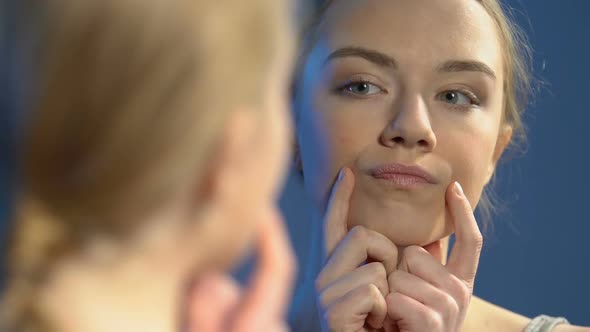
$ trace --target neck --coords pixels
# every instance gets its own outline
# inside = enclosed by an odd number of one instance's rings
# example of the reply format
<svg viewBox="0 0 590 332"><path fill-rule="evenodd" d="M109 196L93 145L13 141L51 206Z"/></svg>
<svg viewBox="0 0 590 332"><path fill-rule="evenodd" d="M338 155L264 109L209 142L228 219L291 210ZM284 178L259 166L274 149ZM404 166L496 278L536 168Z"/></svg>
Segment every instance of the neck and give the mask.
<svg viewBox="0 0 590 332"><path fill-rule="evenodd" d="M212 255L209 230L204 226L218 224L211 213L193 218L187 223L185 210L173 207L142 222L142 227L131 237L122 241L98 235L86 241L83 248L70 255L63 257L53 265L47 280L39 291L36 305L43 317L60 332L81 331L89 332L102 331L128 331L157 332L178 331L184 314L186 290L193 277L210 268L207 263Z"/></svg>
<svg viewBox="0 0 590 332"><path fill-rule="evenodd" d="M46 286L42 289L39 304L43 313L59 331L173 331L178 329L182 299L182 280L166 274L167 271L157 271L157 267L143 269L138 266L109 268L69 262L56 269Z"/></svg>

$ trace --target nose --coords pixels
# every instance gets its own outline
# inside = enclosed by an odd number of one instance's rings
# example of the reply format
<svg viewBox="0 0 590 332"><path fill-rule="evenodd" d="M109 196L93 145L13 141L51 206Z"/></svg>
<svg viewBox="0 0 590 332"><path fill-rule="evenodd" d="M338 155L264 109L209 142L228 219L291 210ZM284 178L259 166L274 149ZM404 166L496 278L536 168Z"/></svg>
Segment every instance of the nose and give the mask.
<svg viewBox="0 0 590 332"><path fill-rule="evenodd" d="M432 128L427 106L424 101L418 94L414 96L401 98L394 105L393 118L384 129L380 138L381 144L390 147L404 147L410 149L417 149L422 152L431 152L436 146L437 141L436 136Z"/></svg>

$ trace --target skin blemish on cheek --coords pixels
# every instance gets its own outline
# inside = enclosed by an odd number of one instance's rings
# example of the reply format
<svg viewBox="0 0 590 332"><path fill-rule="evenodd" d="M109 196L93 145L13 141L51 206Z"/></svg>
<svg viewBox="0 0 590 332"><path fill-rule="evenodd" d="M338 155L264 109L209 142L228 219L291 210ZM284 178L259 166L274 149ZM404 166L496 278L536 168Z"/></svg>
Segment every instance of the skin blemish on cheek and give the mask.
<svg viewBox="0 0 590 332"><path fill-rule="evenodd" d="M338 144L347 145L351 143L354 139L354 135L353 133L350 133L346 134L338 136L336 143Z"/></svg>

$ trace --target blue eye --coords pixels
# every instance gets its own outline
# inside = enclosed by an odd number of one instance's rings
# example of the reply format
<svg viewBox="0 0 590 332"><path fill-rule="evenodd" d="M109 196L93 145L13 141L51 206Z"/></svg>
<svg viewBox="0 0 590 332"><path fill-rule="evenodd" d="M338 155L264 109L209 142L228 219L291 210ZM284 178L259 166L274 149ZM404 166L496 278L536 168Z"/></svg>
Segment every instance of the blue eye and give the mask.
<svg viewBox="0 0 590 332"><path fill-rule="evenodd" d="M355 83L350 83L344 86L341 90L348 93L356 95L362 95L364 96L377 94L383 91L381 88L371 83L365 82L353 82Z"/></svg>
<svg viewBox="0 0 590 332"><path fill-rule="evenodd" d="M454 90L452 91L446 91L440 94L439 97L444 102L458 106L464 106L479 105L480 103L477 97L471 93Z"/></svg>

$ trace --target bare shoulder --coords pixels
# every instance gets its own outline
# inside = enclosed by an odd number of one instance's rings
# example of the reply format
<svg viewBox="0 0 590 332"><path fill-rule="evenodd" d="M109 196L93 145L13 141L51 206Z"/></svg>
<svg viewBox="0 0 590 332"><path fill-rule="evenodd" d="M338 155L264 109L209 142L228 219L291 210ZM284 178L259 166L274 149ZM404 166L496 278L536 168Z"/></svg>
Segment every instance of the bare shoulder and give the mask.
<svg viewBox="0 0 590 332"><path fill-rule="evenodd" d="M498 331L513 332L522 332L523 330L531 320L526 317L501 307L488 302L478 297L473 297L471 301L470 305L462 332L494 332ZM585 332L590 332L588 331L582 330ZM568 332L568 330L562 332Z"/></svg>
<svg viewBox="0 0 590 332"><path fill-rule="evenodd" d="M554 330L553 332L590 332L590 327L575 326L569 325L558 325Z"/></svg>
<svg viewBox="0 0 590 332"><path fill-rule="evenodd" d="M522 332L527 325L531 322L531 319L486 301L477 297L472 298L470 305L462 332L494 332L498 331L513 332ZM590 327L585 327L562 324L556 326L552 332L590 332Z"/></svg>

